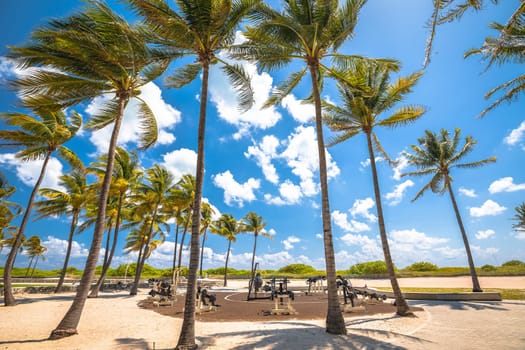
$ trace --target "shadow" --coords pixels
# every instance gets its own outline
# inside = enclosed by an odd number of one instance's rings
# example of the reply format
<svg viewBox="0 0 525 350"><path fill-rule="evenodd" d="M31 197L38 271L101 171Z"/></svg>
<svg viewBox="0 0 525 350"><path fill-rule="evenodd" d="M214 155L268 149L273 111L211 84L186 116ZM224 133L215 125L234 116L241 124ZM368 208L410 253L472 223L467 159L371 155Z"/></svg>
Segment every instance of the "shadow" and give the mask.
<svg viewBox="0 0 525 350"><path fill-rule="evenodd" d="M34 339L26 340L28 339L22 340L14 340L4 341L0 341L0 347L1 345L18 344L23 344L38 343L42 343L48 341L53 342L47 338L42 338L44 339ZM37 348L38 348L38 346L34 347Z"/></svg>
<svg viewBox="0 0 525 350"><path fill-rule="evenodd" d="M334 335L327 333L325 328L307 323L295 322L270 322L265 324L264 329L257 329L235 332L228 332L227 328L223 331L205 336L196 337L200 343L200 347L205 348L213 346L217 347L221 346L220 341L224 336L242 338L235 344L230 344L229 349L234 350L249 350L262 348L271 349L302 350L307 349L326 349L328 348L342 350L365 349L391 349L400 350L408 348L392 344L391 340L403 338L408 339L413 342L429 343L416 337L385 331L348 329L348 335ZM381 340L379 336L385 339Z"/></svg>
<svg viewBox="0 0 525 350"><path fill-rule="evenodd" d="M56 294L50 294L45 296L31 297L31 294L27 294L21 298L16 298L16 304L28 304L40 301L71 301L75 298L75 294L64 294L58 293ZM105 299L127 299L135 297L128 294L123 294L125 293L120 294L114 293L116 294L106 294L101 294L96 298L88 298L88 300ZM0 306L4 306L3 301Z"/></svg>
<svg viewBox="0 0 525 350"><path fill-rule="evenodd" d="M113 348L118 349L124 349L128 348L133 349L155 349L154 344L152 348L149 343L143 338L118 338L114 341L118 344Z"/></svg>
<svg viewBox="0 0 525 350"><path fill-rule="evenodd" d="M509 309L504 307L504 302L497 301L491 302L485 302L481 301L477 302L457 301L421 301L417 304L420 306L446 306L453 310L464 311L475 310L479 311L480 310L509 311Z"/></svg>

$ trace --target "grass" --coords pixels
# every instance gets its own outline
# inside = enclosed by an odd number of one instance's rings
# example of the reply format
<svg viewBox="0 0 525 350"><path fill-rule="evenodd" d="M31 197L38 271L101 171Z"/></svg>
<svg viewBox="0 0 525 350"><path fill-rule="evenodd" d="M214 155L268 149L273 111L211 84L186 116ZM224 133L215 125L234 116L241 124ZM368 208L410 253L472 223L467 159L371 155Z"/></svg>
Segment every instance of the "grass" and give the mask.
<svg viewBox="0 0 525 350"><path fill-rule="evenodd" d="M503 300L525 300L525 289L513 289L491 288L484 288L483 291L486 292L497 292L501 294ZM472 292L472 288L434 288L412 287L403 287L402 290L404 292L417 292L440 293L453 293ZM384 288L376 288L380 290L391 291L391 289L382 287Z"/></svg>

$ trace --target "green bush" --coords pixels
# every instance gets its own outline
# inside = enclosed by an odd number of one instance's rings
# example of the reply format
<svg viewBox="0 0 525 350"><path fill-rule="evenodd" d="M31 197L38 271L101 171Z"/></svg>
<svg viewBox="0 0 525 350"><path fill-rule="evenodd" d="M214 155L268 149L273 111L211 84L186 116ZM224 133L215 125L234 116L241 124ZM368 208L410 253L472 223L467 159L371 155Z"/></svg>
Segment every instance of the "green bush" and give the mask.
<svg viewBox="0 0 525 350"><path fill-rule="evenodd" d="M298 274L308 274L317 272L317 270L313 267L309 265L301 264L290 264L279 269L278 271L279 273Z"/></svg>
<svg viewBox="0 0 525 350"><path fill-rule="evenodd" d="M501 265L502 267L515 266L525 266L525 263L519 260L511 260L506 262Z"/></svg>
<svg viewBox="0 0 525 350"><path fill-rule="evenodd" d="M371 261L373 262L368 262L356 264L351 266L349 270L349 274L362 275L386 274L388 273L385 261Z"/></svg>
<svg viewBox="0 0 525 350"><path fill-rule="evenodd" d="M495 266L488 264L481 266L481 270L485 272L490 272L495 271L498 269Z"/></svg>
<svg viewBox="0 0 525 350"><path fill-rule="evenodd" d="M430 271L434 271L438 270L438 266L432 263L428 262L416 262L406 268L407 270L412 271L423 272Z"/></svg>

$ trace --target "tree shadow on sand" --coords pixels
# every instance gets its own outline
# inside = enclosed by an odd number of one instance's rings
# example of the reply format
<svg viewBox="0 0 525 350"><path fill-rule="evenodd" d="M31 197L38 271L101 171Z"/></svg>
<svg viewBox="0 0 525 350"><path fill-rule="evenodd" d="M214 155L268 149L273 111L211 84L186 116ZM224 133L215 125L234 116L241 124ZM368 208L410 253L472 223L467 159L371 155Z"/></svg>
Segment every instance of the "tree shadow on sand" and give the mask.
<svg viewBox="0 0 525 350"><path fill-rule="evenodd" d="M224 331L199 337L198 338L202 348L207 348L212 346L219 348L227 346L221 343L221 337L238 338L234 340L238 344L229 344L228 349L237 350L250 350L259 348L297 350L312 349L336 349L340 350L363 349L394 349L399 350L407 348L391 344L388 340L404 338L409 338L413 342L426 342L416 337L385 331L348 329L348 335L334 335L326 333L326 328L306 323L296 322L292 323L288 322L271 322L264 325L264 329L233 332ZM282 328L292 326L294 328Z"/></svg>
<svg viewBox="0 0 525 350"><path fill-rule="evenodd" d="M59 294L50 294L45 296L31 297L31 294L27 294L21 297L16 298L16 304L28 304L41 301L73 301L75 294L63 294L57 293ZM135 297L128 294L99 294L98 298L90 298L90 300L103 299L127 299ZM4 306L3 301L0 306Z"/></svg>
<svg viewBox="0 0 525 350"><path fill-rule="evenodd" d="M423 301L418 304L420 306L447 306L452 310L467 311L478 310L476 311L485 310L504 311L508 311L509 309L505 307L503 302L477 302L455 301Z"/></svg>

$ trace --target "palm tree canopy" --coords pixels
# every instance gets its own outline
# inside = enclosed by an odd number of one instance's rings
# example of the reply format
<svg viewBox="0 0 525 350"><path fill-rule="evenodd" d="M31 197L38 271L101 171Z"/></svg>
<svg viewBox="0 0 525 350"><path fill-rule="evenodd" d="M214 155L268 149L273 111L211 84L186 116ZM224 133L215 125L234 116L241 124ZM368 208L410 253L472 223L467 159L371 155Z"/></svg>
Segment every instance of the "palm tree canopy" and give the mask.
<svg viewBox="0 0 525 350"><path fill-rule="evenodd" d="M481 48L468 50L465 57L475 54L480 54L483 60L488 60L488 68L494 63L500 64L509 63L523 64L525 61L524 39L525 35L525 2L522 2L518 9L505 25L497 23L492 23L491 27L499 32L499 37L487 37ZM485 98L491 98L495 93L503 92L502 96L492 103L485 110L481 112L480 117L482 117L490 111L505 101L510 102L517 98L525 89L525 74L522 74L515 78L494 88L485 94Z"/></svg>
<svg viewBox="0 0 525 350"><path fill-rule="evenodd" d="M354 70L338 73L344 78L339 80L337 86L341 100L340 106L329 103L324 103L324 109L326 113L324 120L332 131L338 132L330 142L330 145L338 144L362 132L373 135L373 129L377 126L394 127L414 122L420 118L425 112L425 108L418 106L404 106L392 112L394 105L403 99L406 94L410 93L423 73L417 72L405 77L400 77L394 82L389 81L392 70L389 66L372 62L359 62ZM391 112L390 114L381 118L386 112ZM381 146L376 141L376 146Z"/></svg>
<svg viewBox="0 0 525 350"><path fill-rule="evenodd" d="M427 190L431 188L432 192L442 194L446 192L453 180L450 174L453 168L476 168L496 161L496 157L494 156L481 160L472 162L461 162L465 157L473 151L473 147L477 142L470 136L466 136L464 145L460 147L461 135L460 128L456 128L452 137L446 129L442 129L439 135L427 130L425 132L425 136L418 139L419 145L410 145L414 153L405 152L405 156L408 160L410 164L414 165L418 170L401 174L404 176L419 176L432 175L431 179L417 194L412 201L414 201L422 195Z"/></svg>
<svg viewBox="0 0 525 350"><path fill-rule="evenodd" d="M522 203L518 206L515 209L516 212L513 218L515 222L512 226L515 231L518 232L525 232L525 202L523 203Z"/></svg>
<svg viewBox="0 0 525 350"><path fill-rule="evenodd" d="M241 227L239 222L230 214L222 214L218 220L213 221L210 227L210 232L224 237L228 240L232 242L236 242L236 236L240 231Z"/></svg>
<svg viewBox="0 0 525 350"><path fill-rule="evenodd" d="M174 1L179 11L171 9L166 0L127 0L131 5L133 10L140 15L151 28L149 39L155 44L156 52L159 56L169 60L187 56L197 56L195 62L184 66L180 68L166 79L166 85L178 88L188 84L197 78L204 65L221 63L221 68L229 78L233 87L237 90L241 109L248 110L253 104L253 93L248 75L240 65L230 63L217 54L234 43L236 32L241 21L246 15L261 0L178 0Z"/></svg>
<svg viewBox="0 0 525 350"><path fill-rule="evenodd" d="M40 110L55 110L62 109L105 94L125 99L136 98L139 102L138 115L140 122L141 134L140 147L147 148L157 140L157 125L151 109L139 96L141 87L159 76L167 68L169 61L155 56L153 50L148 49L145 39L137 27L129 25L124 18L116 14L102 1L92 0L81 12L65 19L54 20L32 32L29 43L21 47L10 47L11 51L8 56L16 60L21 68L33 68L10 84L17 90L24 106L34 106ZM113 122L118 114L119 102L109 98L103 107L88 121L87 128L100 129Z"/></svg>

